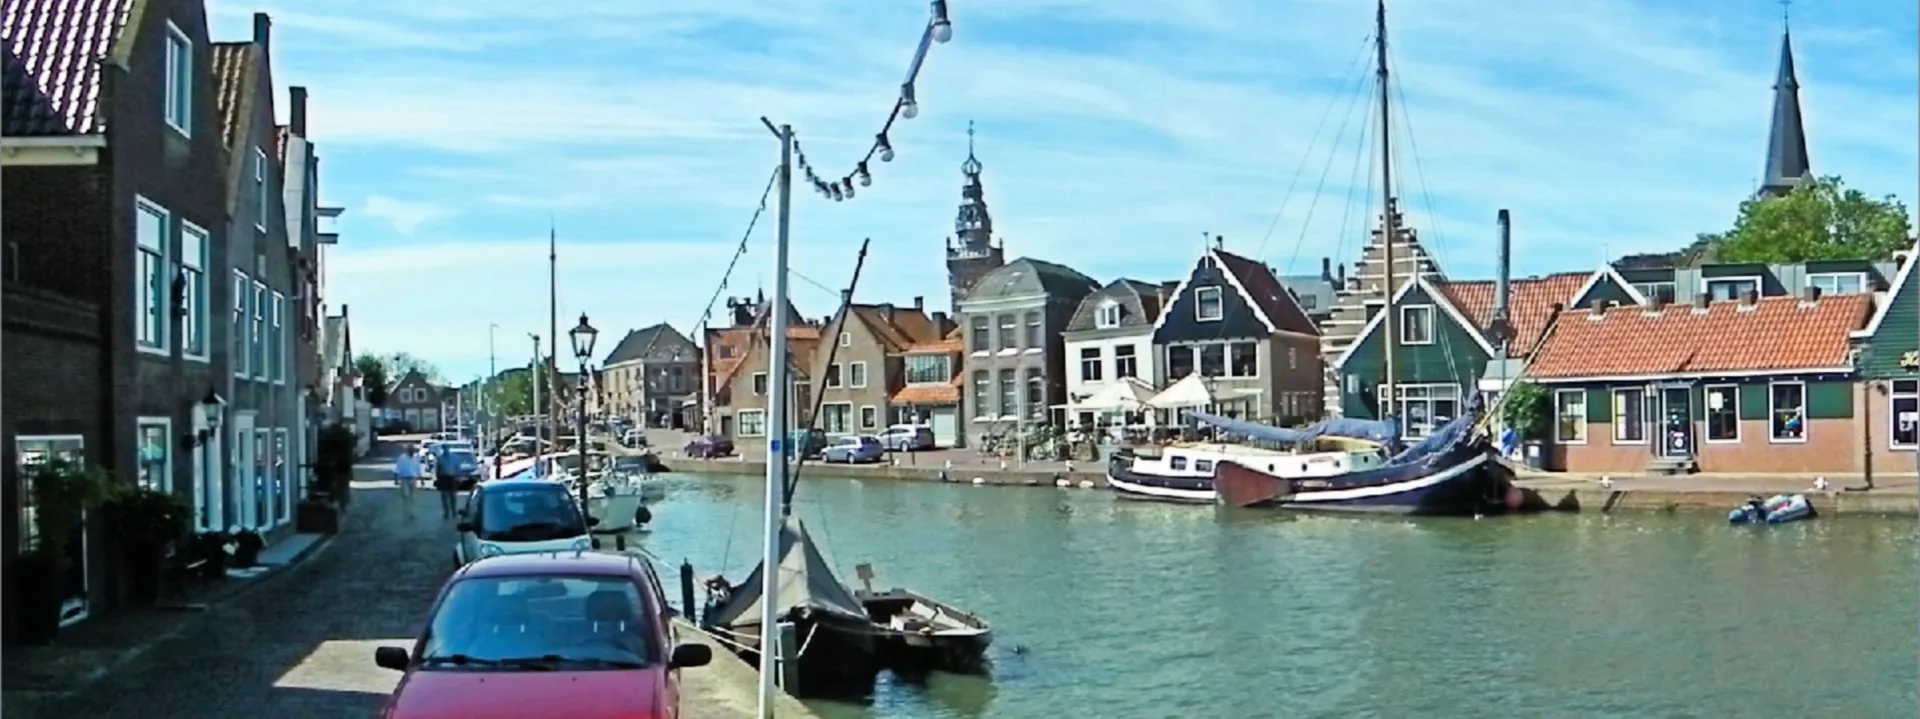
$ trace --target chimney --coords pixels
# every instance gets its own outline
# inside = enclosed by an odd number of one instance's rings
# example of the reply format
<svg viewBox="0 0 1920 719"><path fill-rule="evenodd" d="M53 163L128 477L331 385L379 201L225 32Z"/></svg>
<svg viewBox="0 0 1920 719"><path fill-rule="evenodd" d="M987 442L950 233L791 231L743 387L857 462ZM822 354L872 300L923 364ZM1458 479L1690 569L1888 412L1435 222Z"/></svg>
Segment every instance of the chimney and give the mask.
<svg viewBox="0 0 1920 719"><path fill-rule="evenodd" d="M1347 279L1346 268L1346 263L1342 263L1337 266L1337 274L1338 286L1342 288L1347 288L1348 283Z"/></svg>
<svg viewBox="0 0 1920 719"><path fill-rule="evenodd" d="M1743 308L1751 308L1757 304L1758 296L1758 292L1749 290L1742 292L1739 298L1740 303Z"/></svg>
<svg viewBox="0 0 1920 719"><path fill-rule="evenodd" d="M1213 240L1213 249L1217 251L1223 250L1224 238L1222 235L1215 234Z"/></svg>
<svg viewBox="0 0 1920 719"><path fill-rule="evenodd" d="M1334 282L1331 257L1322 257L1322 268L1321 277L1322 281L1330 284Z"/></svg>
<svg viewBox="0 0 1920 719"><path fill-rule="evenodd" d="M1644 301L1641 306L1647 313L1656 314L1662 311L1664 307L1664 303L1662 297L1657 293L1651 293L1646 296Z"/></svg>
<svg viewBox="0 0 1920 719"><path fill-rule="evenodd" d="M936 331L943 337L952 330L948 324L949 320L946 312L942 311L933 311L930 318Z"/></svg>
<svg viewBox="0 0 1920 719"><path fill-rule="evenodd" d="M1511 237L1510 212L1506 209L1500 209L1497 214L1498 238L1496 277L1492 323L1494 331L1503 344L1509 336L1510 267Z"/></svg>
<svg viewBox="0 0 1920 719"><path fill-rule="evenodd" d="M270 57L270 35L271 21L269 15L263 12L257 12L253 14L253 27L252 42L260 46L263 55Z"/></svg>
<svg viewBox="0 0 1920 719"><path fill-rule="evenodd" d="M1591 309L1596 313L1604 313L1608 308L1610 301L1603 298L1595 298L1590 303Z"/></svg>
<svg viewBox="0 0 1920 719"><path fill-rule="evenodd" d="M308 89L303 86L294 86L289 88L290 98L289 128L290 134L303 138L307 136L307 111Z"/></svg>
<svg viewBox="0 0 1920 719"><path fill-rule="evenodd" d="M913 299L913 307L915 311L924 311L924 296L915 296Z"/></svg>
<svg viewBox="0 0 1920 719"><path fill-rule="evenodd" d="M1693 305L1695 313L1704 313L1709 310L1711 303L1711 295L1705 292L1699 292L1694 294L1693 299Z"/></svg>
<svg viewBox="0 0 1920 719"><path fill-rule="evenodd" d="M886 316L890 322L896 306L890 303L882 303L878 306L882 315Z"/></svg>
<svg viewBox="0 0 1920 719"><path fill-rule="evenodd" d="M1801 296L1800 307L1804 308L1816 306L1823 293L1820 288L1810 286L1803 289Z"/></svg>
<svg viewBox="0 0 1920 719"><path fill-rule="evenodd" d="M841 303L844 305L852 305L853 290L849 289L843 289L840 293Z"/></svg>

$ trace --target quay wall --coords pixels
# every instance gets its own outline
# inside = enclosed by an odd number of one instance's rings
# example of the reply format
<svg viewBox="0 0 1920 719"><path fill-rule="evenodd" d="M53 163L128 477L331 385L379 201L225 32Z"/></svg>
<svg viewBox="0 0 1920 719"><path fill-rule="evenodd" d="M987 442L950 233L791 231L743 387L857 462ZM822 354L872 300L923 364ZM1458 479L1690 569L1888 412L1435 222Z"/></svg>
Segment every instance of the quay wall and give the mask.
<svg viewBox="0 0 1920 719"><path fill-rule="evenodd" d="M675 621L680 642L706 645L713 650L713 662L707 666L680 670L681 719L755 719L758 715L758 671L707 633L684 621ZM777 693L774 715L786 719L808 719L817 715L798 700L784 693Z"/></svg>
<svg viewBox="0 0 1920 719"><path fill-rule="evenodd" d="M1920 495L1910 485L1866 491L1816 491L1809 488L1814 478L1785 475L1658 477L1612 475L1613 487L1603 487L1595 480L1548 474L1522 477L1516 481L1532 509L1585 512L1678 511L1724 513L1756 494L1767 495L1792 492L1806 494L1820 514L1827 516L1846 515L1920 516ZM1058 479L1066 479L1073 488L1106 489L1105 475L1101 471L1032 469L957 466L948 473L950 482L999 486L1034 486L1052 489ZM941 481L942 465L826 465L810 461L804 470L807 474L907 481ZM738 459L706 460L677 457L663 460L676 473L690 474L764 475L765 461ZM1858 478L1828 475L1837 487L1858 483Z"/></svg>

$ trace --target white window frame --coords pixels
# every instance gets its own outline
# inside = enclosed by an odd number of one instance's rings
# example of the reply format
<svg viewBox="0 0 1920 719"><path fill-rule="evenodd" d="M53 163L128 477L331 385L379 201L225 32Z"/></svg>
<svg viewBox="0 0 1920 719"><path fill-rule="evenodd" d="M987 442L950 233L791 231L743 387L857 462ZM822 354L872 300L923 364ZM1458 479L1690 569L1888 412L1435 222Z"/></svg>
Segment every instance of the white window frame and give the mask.
<svg viewBox="0 0 1920 719"><path fill-rule="evenodd" d="M1224 363L1222 377L1233 379L1258 379L1260 375L1260 342L1249 340L1231 340L1224 343ZM1234 373L1234 348L1243 345L1251 346L1254 358L1252 373L1243 375Z"/></svg>
<svg viewBox="0 0 1920 719"><path fill-rule="evenodd" d="M843 331L838 334L838 343L840 347L852 347L852 342L851 333Z"/></svg>
<svg viewBox="0 0 1920 719"><path fill-rule="evenodd" d="M210 288L207 272L211 262L211 234L191 222L181 220L181 255L177 270L185 279L185 284L187 311L182 321L182 354L185 359L200 362L210 362L211 346ZM199 253L192 253L187 251L188 237L198 239Z"/></svg>
<svg viewBox="0 0 1920 719"><path fill-rule="evenodd" d="M264 381L270 379L267 365L266 340L267 325L266 316L270 306L262 308L261 304L268 304L269 296L266 283L254 279L249 335L249 363L253 371L253 378Z"/></svg>
<svg viewBox="0 0 1920 719"><path fill-rule="evenodd" d="M1224 298L1223 289L1219 286L1205 286L1194 289L1194 312L1195 320L1199 322L1219 322L1224 320ZM1205 310L1209 303L1209 296L1216 310L1212 316L1208 316Z"/></svg>
<svg viewBox="0 0 1920 719"><path fill-rule="evenodd" d="M764 396L768 391L768 372L755 372L751 374L749 390L756 396Z"/></svg>
<svg viewBox="0 0 1920 719"><path fill-rule="evenodd" d="M230 361L234 376L245 379L250 378L252 373L249 362L251 347L248 334L252 325L251 310L253 280L242 271L237 269L232 272L233 286L230 301L233 316L229 318L237 324L230 333L230 344L235 346L227 348L231 354Z"/></svg>
<svg viewBox="0 0 1920 719"><path fill-rule="evenodd" d="M1803 444L1807 442L1811 432L1811 424L1807 414L1807 407L1809 400L1806 383L1802 381L1780 381L1767 384L1768 404L1768 434L1770 443L1779 444ZM1775 401L1775 388L1784 386L1795 386L1799 387L1801 422L1801 437L1779 437L1775 429L1775 419L1778 410Z"/></svg>
<svg viewBox="0 0 1920 719"><path fill-rule="evenodd" d="M854 389L863 389L868 386L867 361L856 361L847 364L847 376L843 378L848 387Z"/></svg>
<svg viewBox="0 0 1920 719"><path fill-rule="evenodd" d="M1121 305L1117 302L1109 300L1099 305L1096 310L1095 323L1097 329L1113 329L1120 327L1121 317Z"/></svg>
<svg viewBox="0 0 1920 719"><path fill-rule="evenodd" d="M1920 422L1920 380L1894 380L1889 382L1888 425L1888 445L1890 449L1898 451L1914 451L1920 444L1914 443L1900 443L1896 441L1900 420L1896 400L1910 399L1915 401L1916 422ZM1920 428L1916 429L1916 438L1920 440ZM1906 389L1902 390L1902 385L1907 385Z"/></svg>
<svg viewBox="0 0 1920 719"><path fill-rule="evenodd" d="M863 430L879 428L879 408L875 405L862 405L859 409L859 427Z"/></svg>
<svg viewBox="0 0 1920 719"><path fill-rule="evenodd" d="M265 351L267 355L269 370L273 384L284 385L286 380L286 362L288 353L285 346L285 324L284 320L286 304L284 295L278 291L271 293L271 310L269 320L268 345Z"/></svg>
<svg viewBox="0 0 1920 719"><path fill-rule="evenodd" d="M1106 361L1105 348L1099 346L1079 347L1077 363L1078 380L1082 383L1095 383L1105 381L1104 372Z"/></svg>
<svg viewBox="0 0 1920 719"><path fill-rule="evenodd" d="M736 413L735 424L737 435L744 438L751 437L766 437L766 414L765 410L752 409L754 410L742 410ZM758 431L749 431L749 424L747 420L750 416L758 419L755 423L758 427Z"/></svg>
<svg viewBox="0 0 1920 719"><path fill-rule="evenodd" d="M1740 416L1740 405L1741 387L1736 384L1713 384L1702 387L1702 418L1701 439L1706 444L1738 445L1743 437L1742 420ZM1734 415L1734 436L1730 439L1716 439L1712 437L1712 416L1715 410L1711 406L1710 396L1717 390L1731 390L1732 405L1729 409Z"/></svg>
<svg viewBox="0 0 1920 719"><path fill-rule="evenodd" d="M169 336L172 314L170 255L172 216L167 209L143 197L136 196L135 241L136 258L134 278L138 285L134 293L136 349L142 353L170 356ZM139 234L143 215L157 218L160 226L157 248L146 244ZM150 337L142 325L150 319L155 323ZM151 260L153 277L149 277L141 265Z"/></svg>
<svg viewBox="0 0 1920 719"><path fill-rule="evenodd" d="M1651 393L1644 387L1623 387L1609 389L1609 411L1612 445L1642 445L1647 444L1650 433L1648 426L1648 398ZM1630 426L1622 423L1622 394L1631 392L1640 392L1641 405L1638 420L1641 438L1637 440L1623 438L1623 430Z"/></svg>
<svg viewBox="0 0 1920 719"><path fill-rule="evenodd" d="M840 363L832 363L826 368L825 375L823 379L823 389L841 389L846 387L846 381L844 366Z"/></svg>
<svg viewBox="0 0 1920 719"><path fill-rule="evenodd" d="M854 411L854 402L842 401L844 402L824 402L819 405L819 413L816 419L816 424L824 432L835 435L847 434L853 432L858 419ZM844 407L846 411L844 427L837 430L827 426L828 409L837 407Z"/></svg>
<svg viewBox="0 0 1920 719"><path fill-rule="evenodd" d="M1809 273L1806 277L1806 287L1817 287L1819 279L1838 280L1844 278L1851 278L1858 282L1860 289L1855 292L1843 293L1824 287L1820 288L1823 296L1829 296L1843 294L1856 294L1869 292L1871 288L1867 272L1835 272Z"/></svg>
<svg viewBox="0 0 1920 719"><path fill-rule="evenodd" d="M164 94L162 107L165 124L185 137L192 138L194 60L195 54L191 38L172 22L168 22L163 87Z"/></svg>
<svg viewBox="0 0 1920 719"><path fill-rule="evenodd" d="M1590 431L1588 419L1588 391L1583 389L1558 389L1554 391L1553 406L1554 435L1556 443L1563 446L1588 444ZM1568 414L1562 410L1566 407L1565 397L1575 397L1580 409L1575 436L1570 438L1562 436L1561 421Z"/></svg>
<svg viewBox="0 0 1920 719"><path fill-rule="evenodd" d="M1642 295L1650 298L1658 295L1660 288L1664 287L1669 295L1672 295L1671 302L1692 302L1692 297L1682 298L1678 296L1676 282L1670 281L1658 281L1635 283L1631 283L1635 290L1640 291Z"/></svg>
<svg viewBox="0 0 1920 719"><path fill-rule="evenodd" d="M136 420L135 449L137 453L145 450L142 441L146 429L150 427L159 427L162 431L161 446L165 448L166 454L160 478L155 484L145 487L156 491L172 493L173 485L174 435L172 429L172 418L163 416L138 416ZM144 457L136 457L136 484L140 469L144 468L146 461Z"/></svg>
<svg viewBox="0 0 1920 719"><path fill-rule="evenodd" d="M255 226L257 230L264 232L267 224L268 204L269 196L268 186L267 157L265 151L255 146L252 159L253 185L255 200Z"/></svg>
<svg viewBox="0 0 1920 719"><path fill-rule="evenodd" d="M1138 378L1140 370L1139 361L1141 354L1135 344L1120 344L1113 347L1113 360L1112 364L1113 374L1116 381L1123 380L1127 377L1133 377ZM1130 372L1123 372L1122 359L1131 361ZM1123 349L1128 352L1124 356L1121 352Z"/></svg>
<svg viewBox="0 0 1920 719"><path fill-rule="evenodd" d="M1399 331L1399 343L1403 346L1426 346L1435 344L1435 306L1430 304L1416 304L1399 307L1400 316ZM1410 327L1420 327L1424 334L1424 339L1411 341L1408 337ZM1421 321L1415 321L1417 317Z"/></svg>
<svg viewBox="0 0 1920 719"><path fill-rule="evenodd" d="M1386 411L1397 416L1402 427L1402 435L1408 439L1423 439L1431 435L1431 431L1440 428L1444 423L1436 420L1434 408L1435 403L1450 401L1454 403L1455 414L1446 418L1448 422L1458 418L1458 413L1466 411L1469 396L1459 385L1450 383L1411 383L1394 385L1395 391L1400 396L1390 400L1387 393L1387 387L1384 383L1376 387L1376 395L1379 401L1379 406L1386 407ZM1417 430L1408 421L1408 412L1402 411L1415 402L1425 403L1427 407L1427 420L1429 424L1424 431ZM1435 397L1435 390L1447 390L1451 392L1451 397ZM1411 390L1420 390L1421 396L1407 397Z"/></svg>
<svg viewBox="0 0 1920 719"><path fill-rule="evenodd" d="M1751 283L1757 296L1764 294L1764 282L1762 277L1757 275L1748 276L1702 277L1700 287L1702 293L1712 296L1712 285L1719 283ZM1740 295L1736 294L1729 299L1736 301L1740 299Z"/></svg>

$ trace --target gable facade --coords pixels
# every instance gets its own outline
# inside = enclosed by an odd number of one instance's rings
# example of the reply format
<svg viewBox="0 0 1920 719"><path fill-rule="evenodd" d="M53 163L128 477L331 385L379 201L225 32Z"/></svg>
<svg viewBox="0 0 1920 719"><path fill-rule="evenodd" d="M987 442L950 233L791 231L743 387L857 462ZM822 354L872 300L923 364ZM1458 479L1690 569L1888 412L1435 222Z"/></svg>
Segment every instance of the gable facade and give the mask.
<svg viewBox="0 0 1920 719"><path fill-rule="evenodd" d="M1321 397L1322 373L1319 329L1294 297L1264 265L1214 247L1201 255L1187 276L1171 293L1154 326L1152 339L1157 357L1153 384L1163 389L1194 372L1208 377L1219 411L1258 420L1289 424L1318 419L1323 413Z"/></svg>
<svg viewBox="0 0 1920 719"><path fill-rule="evenodd" d="M1865 426L1874 468L1896 474L1912 470L1916 448L1920 448L1920 282L1913 279L1913 255L1909 254L1895 274L1889 289L1866 325L1851 337L1858 351L1857 370L1867 389L1860 393L1864 410L1860 419Z"/></svg>

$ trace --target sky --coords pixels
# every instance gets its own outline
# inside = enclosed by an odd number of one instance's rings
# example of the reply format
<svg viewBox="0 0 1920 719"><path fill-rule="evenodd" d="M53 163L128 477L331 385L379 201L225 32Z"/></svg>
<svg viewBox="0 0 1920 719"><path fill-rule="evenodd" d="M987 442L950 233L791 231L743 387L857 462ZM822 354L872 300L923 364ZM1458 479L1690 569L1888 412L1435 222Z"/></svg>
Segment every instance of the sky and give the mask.
<svg viewBox="0 0 1920 719"><path fill-rule="evenodd" d="M309 127L321 157L323 203L344 207L325 291L330 307L349 306L356 351L413 353L458 382L529 360L533 333L548 335L548 228L558 235L558 315L562 334L585 312L600 331L601 358L626 331L664 321L691 335L713 298L771 292L776 197L748 236L780 152L760 117L788 124L822 175L848 174L886 120L929 14L922 0L670 0L526 3L522 0L210 1L215 40L246 39L252 12L269 12L281 119L287 85L310 88ZM947 306L943 245L953 231L971 122L993 222L1010 258L1029 256L1070 265L1100 281L1181 279L1213 233L1231 251L1265 260L1283 274L1317 274L1323 257L1353 263L1380 206L1378 136L1370 52L1374 4L1355 0L950 0L954 40L934 46L915 87L920 113L889 135L896 154L851 201L833 202L800 185L791 199L791 299L810 317L833 313L863 238L872 242L856 301ZM1559 0L1394 0L1388 7L1395 187L1407 219L1452 278L1492 277L1497 209L1513 212L1515 276L1594 268L1611 256L1678 249L1700 232L1725 230L1761 175L1784 7L1770 0ZM1793 42L1814 172L1911 203L1920 184L1917 7L1883 0L1829 0L1792 6ZM745 236L748 250L721 289L726 266Z"/></svg>

